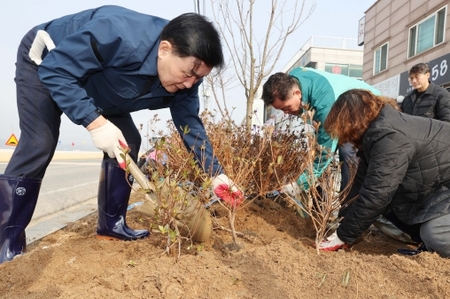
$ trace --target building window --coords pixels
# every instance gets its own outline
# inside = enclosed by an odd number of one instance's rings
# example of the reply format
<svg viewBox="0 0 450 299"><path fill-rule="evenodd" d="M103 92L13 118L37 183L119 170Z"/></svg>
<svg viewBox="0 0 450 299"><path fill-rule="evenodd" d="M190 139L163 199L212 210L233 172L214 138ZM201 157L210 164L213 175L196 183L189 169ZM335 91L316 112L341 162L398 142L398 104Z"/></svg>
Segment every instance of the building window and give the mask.
<svg viewBox="0 0 450 299"><path fill-rule="evenodd" d="M335 63L331 63L325 62L325 71L330 73L346 75L347 76L358 79L362 79L362 65L344 64Z"/></svg>
<svg viewBox="0 0 450 299"><path fill-rule="evenodd" d="M345 75L348 76L348 72L349 66L348 64L330 63L325 62L325 71L330 73L339 74Z"/></svg>
<svg viewBox="0 0 450 299"><path fill-rule="evenodd" d="M362 65L352 65L352 63L349 67L349 77L356 78L361 80L362 78Z"/></svg>
<svg viewBox="0 0 450 299"><path fill-rule="evenodd" d="M413 26L409 29L409 41L408 58L412 57L425 51L443 42L444 40L444 36L446 12L446 7L439 10L433 14L422 20L418 23Z"/></svg>
<svg viewBox="0 0 450 299"><path fill-rule="evenodd" d="M387 69L387 61L388 47L388 43L385 43L374 51L374 75L375 75Z"/></svg>

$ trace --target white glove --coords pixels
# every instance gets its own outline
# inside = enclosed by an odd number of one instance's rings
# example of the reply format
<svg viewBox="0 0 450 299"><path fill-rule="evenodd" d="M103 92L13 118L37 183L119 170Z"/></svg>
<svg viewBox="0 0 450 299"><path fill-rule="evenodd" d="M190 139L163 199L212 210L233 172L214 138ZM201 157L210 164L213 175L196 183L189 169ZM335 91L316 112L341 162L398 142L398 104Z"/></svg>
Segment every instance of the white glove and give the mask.
<svg viewBox="0 0 450 299"><path fill-rule="evenodd" d="M239 206L245 199L242 191L238 189L232 180L228 178L225 174L221 174L212 180L212 187L214 192L216 196L220 198L230 206L235 208Z"/></svg>
<svg viewBox="0 0 450 299"><path fill-rule="evenodd" d="M110 158L116 158L121 168L125 168L125 164L124 159L120 156L124 152L120 149L126 146L127 148L127 143L121 131L113 124L109 120L105 124L98 128L94 129L90 131L92 140L95 146L99 149L107 153ZM121 141L122 145L119 143Z"/></svg>
<svg viewBox="0 0 450 299"><path fill-rule="evenodd" d="M282 186L280 190L281 193L285 193L294 198L297 198L302 192L302 190L296 182L292 182L292 183Z"/></svg>
<svg viewBox="0 0 450 299"><path fill-rule="evenodd" d="M225 184L229 186L233 192L238 191L238 189L232 180L228 178L225 174L220 174L219 176L215 177L212 181L212 187L213 191L215 191L217 187L223 184Z"/></svg>
<svg viewBox="0 0 450 299"><path fill-rule="evenodd" d="M347 248L347 244L346 244L341 240L339 238L336 231L333 234L321 241L321 243L319 245L319 249L325 251L336 251L342 248Z"/></svg>

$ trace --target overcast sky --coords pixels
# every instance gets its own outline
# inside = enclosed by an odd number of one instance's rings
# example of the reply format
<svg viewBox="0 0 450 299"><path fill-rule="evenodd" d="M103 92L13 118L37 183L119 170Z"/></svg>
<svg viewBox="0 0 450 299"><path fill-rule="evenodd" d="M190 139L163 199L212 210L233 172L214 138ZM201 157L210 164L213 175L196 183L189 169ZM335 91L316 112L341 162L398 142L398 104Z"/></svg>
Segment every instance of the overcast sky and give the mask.
<svg viewBox="0 0 450 299"><path fill-rule="evenodd" d="M0 119L0 148L10 148L4 145L7 139L14 133L20 141L20 134L16 103L14 78L17 47L24 34L34 26L61 16L108 4L120 5L140 12L171 19L183 13L194 11L194 0L168 0L160 1L150 0L146 1L138 0L117 1L87 0L66 1L56 0L19 0L17 1L9 1L3 5L0 26L3 30L0 45L0 64L2 69L0 73L0 88L1 92L0 109L2 115ZM376 0L316 0L317 5L313 14L295 33L288 41L279 64L280 71L307 40L313 35L353 38L357 38L358 22L364 15L364 13ZM64 116L62 121L59 150L95 150L90 138L90 134L81 126L74 125ZM132 114L136 124L144 124L143 136L146 133L146 125L156 112L163 119L162 124L170 117L168 109L155 111L142 111ZM241 120L245 114L245 96L234 95L229 107L233 106L238 109L232 114L236 120ZM268 11L271 0L258 0L259 13L264 13L264 9L260 5L266 1ZM206 16L212 19L209 15L211 0L206 0Z"/></svg>

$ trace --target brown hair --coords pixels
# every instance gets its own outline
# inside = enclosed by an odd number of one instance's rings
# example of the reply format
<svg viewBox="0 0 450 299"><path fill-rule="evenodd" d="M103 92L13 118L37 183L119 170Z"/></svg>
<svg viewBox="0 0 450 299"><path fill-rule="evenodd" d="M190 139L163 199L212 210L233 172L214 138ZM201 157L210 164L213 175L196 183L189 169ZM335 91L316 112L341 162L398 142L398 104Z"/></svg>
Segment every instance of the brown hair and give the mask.
<svg viewBox="0 0 450 299"><path fill-rule="evenodd" d="M381 110L386 104L391 105L394 109L399 110L396 100L382 96L377 96L367 90L361 89L353 89L347 91L340 95L332 107L324 123L324 128L332 138L338 139L339 144L350 142L358 149L362 149L362 137L372 121L378 116Z"/></svg>
<svg viewBox="0 0 450 299"><path fill-rule="evenodd" d="M411 68L409 72L409 75L418 74L425 74L430 73L430 69L428 65L424 63L418 63Z"/></svg>

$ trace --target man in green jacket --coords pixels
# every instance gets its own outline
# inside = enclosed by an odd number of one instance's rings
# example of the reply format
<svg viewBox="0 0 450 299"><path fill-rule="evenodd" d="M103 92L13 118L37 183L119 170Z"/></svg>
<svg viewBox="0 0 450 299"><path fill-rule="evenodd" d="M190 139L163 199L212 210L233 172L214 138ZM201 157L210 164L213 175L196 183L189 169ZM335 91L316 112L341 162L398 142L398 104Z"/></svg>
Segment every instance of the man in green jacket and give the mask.
<svg viewBox="0 0 450 299"><path fill-rule="evenodd" d="M313 120L320 123L317 134L317 143L328 149L322 152L320 157L315 160L314 167L314 177L317 178L321 176L323 172L330 163L332 159L327 159L328 152L336 152L338 145L336 140L331 138L323 128L323 124L332 106L338 97L347 90L356 88L369 90L376 95L380 95L380 91L362 81L347 76L329 73L311 68L305 68L301 67L293 70L288 74L280 72L274 74L269 77L268 81L264 84L262 98L266 105L271 105L275 108L292 115L299 115L303 112L303 107L307 106L315 111ZM346 160L356 154L351 144L343 144L339 149L339 157L342 162L341 173L342 177L341 190L347 185L349 178L349 168ZM309 190L309 183L311 180L306 172L300 175L296 183L291 183L283 187L282 191L295 197L305 190Z"/></svg>

